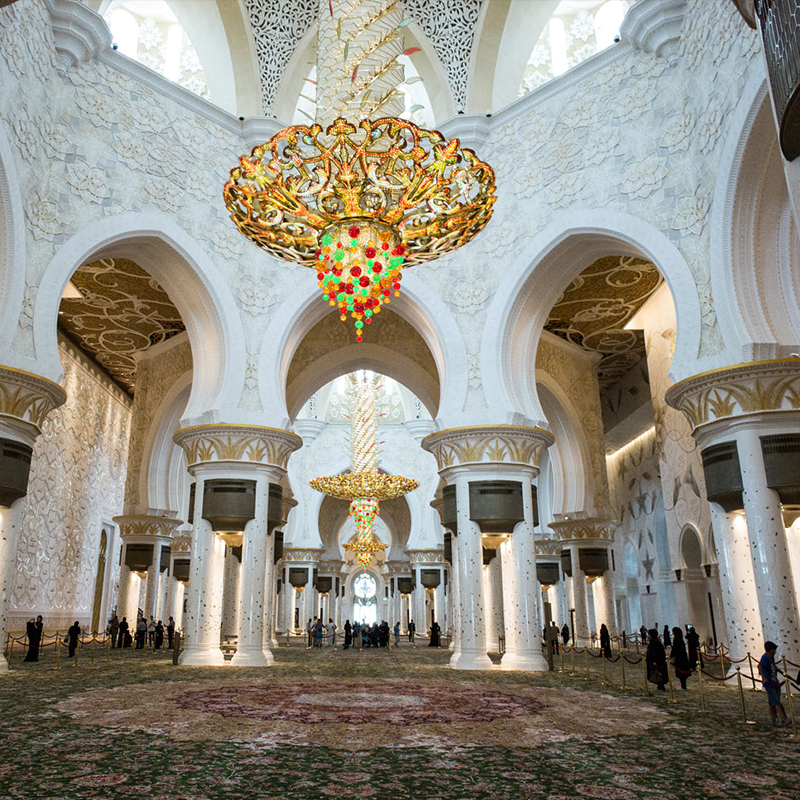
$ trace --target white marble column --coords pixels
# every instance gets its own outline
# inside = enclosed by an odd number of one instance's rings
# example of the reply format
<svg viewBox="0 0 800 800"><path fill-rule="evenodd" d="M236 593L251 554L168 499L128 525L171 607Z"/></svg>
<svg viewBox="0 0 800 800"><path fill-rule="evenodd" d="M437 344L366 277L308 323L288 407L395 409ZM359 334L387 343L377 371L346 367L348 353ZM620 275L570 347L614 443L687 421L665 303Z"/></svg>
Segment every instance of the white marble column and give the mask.
<svg viewBox="0 0 800 800"><path fill-rule="evenodd" d="M800 623L798 617L798 602L794 584L780 497L776 491L768 487L760 438L758 428L740 428L736 435L743 488L743 501L761 621L764 639L779 643L782 654L795 663L800 662Z"/></svg>
<svg viewBox="0 0 800 800"><path fill-rule="evenodd" d="M0 508L0 579L2 583L0 595L0 635L4 644L7 627L8 603L12 592L15 578L15 564L18 535L22 524L22 511L24 503L24 498L20 498L13 503L10 508ZM9 671L4 652L0 650L0 673Z"/></svg>
<svg viewBox="0 0 800 800"><path fill-rule="evenodd" d="M502 547L488 564L484 566L484 595L486 607L486 651L494 653L499 652L499 637L504 635L502 573L501 563L502 557Z"/></svg>
<svg viewBox="0 0 800 800"><path fill-rule="evenodd" d="M202 518L205 476L206 471L203 464L195 466L193 472L196 482L194 521L192 533L192 551L186 613L184 623L184 646L180 658L180 665L220 665L224 663L224 657L220 647L220 638L225 543L214 533L209 522Z"/></svg>
<svg viewBox="0 0 800 800"><path fill-rule="evenodd" d="M724 511L719 504L711 502L710 507L719 568L719 577L727 634L727 644L734 659L744 658L748 652L756 656L763 651L763 639L759 611L759 604L750 551L746 521L742 514Z"/></svg>
<svg viewBox="0 0 800 800"><path fill-rule="evenodd" d="M272 562L271 538L267 530L267 517L269 482L269 475L263 472L256 477L254 518L245 525L242 554L241 611L237 651L232 661L234 666L268 666L274 659L268 645L271 635L265 628L265 621L269 618L267 595L267 571Z"/></svg>
<svg viewBox="0 0 800 800"><path fill-rule="evenodd" d="M129 625L136 623L135 616L136 608L131 609L130 599L130 595L132 580L132 574L130 569L126 563L126 554L127 544L123 541L121 551L121 561L117 603L117 615L120 622L126 617Z"/></svg>
<svg viewBox="0 0 800 800"><path fill-rule="evenodd" d="M574 625L575 629L573 633L575 642L579 648L591 643L591 632L589 628L587 592L585 573L581 570L579 556L580 547L576 544L571 544L569 548L572 561L572 581L574 617Z"/></svg>
<svg viewBox="0 0 800 800"><path fill-rule="evenodd" d="M153 551L151 564L149 566L146 574L145 597L143 608L143 614L146 620L149 620L151 616L155 616L157 608L158 588L160 570L161 548L161 543L157 541L153 543Z"/></svg>
<svg viewBox="0 0 800 800"><path fill-rule="evenodd" d="M598 633L601 624L605 623L611 636L617 636L616 613L611 569L609 568L602 577L597 579L592 586L594 597L595 616Z"/></svg>
<svg viewBox="0 0 800 800"><path fill-rule="evenodd" d="M482 568L483 562L481 532L479 527L470 517L469 484L468 475L462 472L456 476L456 499L458 534L458 562L461 646L457 663L453 666L457 669L484 670L493 669L493 664L486 653L485 644L485 622L482 579Z"/></svg>
<svg viewBox="0 0 800 800"><path fill-rule="evenodd" d="M421 582L421 569L419 564L413 565L414 583L413 596L414 618L416 630L418 636L427 636L429 628L425 613L425 592Z"/></svg>
<svg viewBox="0 0 800 800"><path fill-rule="evenodd" d="M232 547L228 546L225 552L224 581L223 592L223 607L221 627L221 635L223 639L238 637L241 608L241 583L242 563L234 553Z"/></svg>
<svg viewBox="0 0 800 800"><path fill-rule="evenodd" d="M452 637L450 648L452 655L449 664L451 667L455 668L461 653L461 621L460 590L458 574L458 537L454 534L451 539L451 553L452 563L451 567L452 587L452 597L451 601L452 617Z"/></svg>
<svg viewBox="0 0 800 800"><path fill-rule="evenodd" d="M530 488L532 475L523 480L522 494L524 519L516 525L509 539L504 543L503 574L504 624L506 636L506 651L500 663L503 670L548 671L548 665L542 653L539 606L540 590L536 570L532 496Z"/></svg>
<svg viewBox="0 0 800 800"><path fill-rule="evenodd" d="M446 632L448 624L445 606L444 585L444 573L443 569L439 568L439 583L434 591L434 604L436 620L443 632Z"/></svg>

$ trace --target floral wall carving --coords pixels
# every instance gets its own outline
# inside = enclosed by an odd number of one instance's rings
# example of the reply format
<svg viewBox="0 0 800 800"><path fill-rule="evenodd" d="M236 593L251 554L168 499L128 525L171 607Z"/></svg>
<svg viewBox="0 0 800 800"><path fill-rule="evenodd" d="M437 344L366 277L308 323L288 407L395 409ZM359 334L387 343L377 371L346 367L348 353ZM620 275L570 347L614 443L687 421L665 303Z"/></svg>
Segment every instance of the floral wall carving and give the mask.
<svg viewBox="0 0 800 800"><path fill-rule="evenodd" d="M10 628L19 628L32 614L45 613L45 626L66 628L77 618L83 623L91 620L98 553L103 524L122 511L131 417L131 399L112 383L71 344L62 340L60 350L64 372L62 384L67 394L66 403L49 414L42 425L42 433L35 444L16 562L16 579L9 607ZM118 569L117 552L107 554L107 562ZM112 586L119 576L111 574Z"/></svg>

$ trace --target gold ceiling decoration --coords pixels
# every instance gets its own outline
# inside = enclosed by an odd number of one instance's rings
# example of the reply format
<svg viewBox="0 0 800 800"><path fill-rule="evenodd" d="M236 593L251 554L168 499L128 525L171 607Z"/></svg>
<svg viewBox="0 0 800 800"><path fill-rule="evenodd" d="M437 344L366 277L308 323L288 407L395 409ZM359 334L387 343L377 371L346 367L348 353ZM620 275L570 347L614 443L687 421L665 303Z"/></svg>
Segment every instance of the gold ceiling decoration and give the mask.
<svg viewBox="0 0 800 800"><path fill-rule="evenodd" d="M84 351L106 369L112 377L132 394L136 379L135 355L183 331L185 327L176 308L160 285L148 274L132 261L125 259L103 259L82 265L73 275L71 282L81 294L81 298L63 298L60 305L59 328Z"/></svg>
<svg viewBox="0 0 800 800"><path fill-rule="evenodd" d="M545 329L587 350L598 352L602 356L597 366L600 389L611 386L645 355L645 345L642 330L625 330L625 326L661 285L663 278L655 265L643 259L624 256L612 256L600 259L589 266L568 286L551 310Z"/></svg>

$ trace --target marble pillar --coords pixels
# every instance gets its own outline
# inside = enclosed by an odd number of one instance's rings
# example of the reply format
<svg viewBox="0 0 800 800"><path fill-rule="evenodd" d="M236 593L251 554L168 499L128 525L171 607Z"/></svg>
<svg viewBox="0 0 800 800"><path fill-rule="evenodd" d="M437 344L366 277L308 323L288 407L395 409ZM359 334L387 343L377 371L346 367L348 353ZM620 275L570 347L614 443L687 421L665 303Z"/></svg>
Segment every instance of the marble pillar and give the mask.
<svg viewBox="0 0 800 800"><path fill-rule="evenodd" d="M221 627L221 639L232 639L238 636L241 607L241 581L242 565L238 556L233 551L233 547L227 546L225 553L224 579L223 594L223 607Z"/></svg>
<svg viewBox="0 0 800 800"><path fill-rule="evenodd" d="M573 633L574 641L579 648L591 643L591 633L589 624L586 577L580 566L579 553L580 547L574 544L569 547L572 561L572 581L574 617L574 625L575 629Z"/></svg>

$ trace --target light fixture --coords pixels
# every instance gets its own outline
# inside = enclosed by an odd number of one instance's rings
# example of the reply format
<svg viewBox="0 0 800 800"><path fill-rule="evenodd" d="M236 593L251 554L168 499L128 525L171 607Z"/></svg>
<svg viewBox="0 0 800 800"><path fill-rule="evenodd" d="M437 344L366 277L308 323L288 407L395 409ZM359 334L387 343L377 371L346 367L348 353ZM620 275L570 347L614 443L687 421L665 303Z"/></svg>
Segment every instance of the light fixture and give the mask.
<svg viewBox="0 0 800 800"><path fill-rule="evenodd" d="M343 547L349 551L355 551L359 564L365 569L371 564L374 554L385 549L386 545L381 542L373 532L374 519L379 515L379 500L402 496L418 487L418 482L412 479L379 473L377 467L377 423L375 389L375 377L360 373L354 384L354 411L352 419L351 473L319 478L309 481L312 488L336 498L350 500L350 514L354 519L357 534Z"/></svg>
<svg viewBox="0 0 800 800"><path fill-rule="evenodd" d="M471 241L488 224L496 198L494 172L456 138L447 140L437 131L422 129L407 120L391 117L361 121L357 126L339 116L330 127L296 125L282 129L267 142L254 148L250 156L241 156L223 190L224 201L235 224L246 237L275 256L314 269L325 298L338 309L343 321L349 314L355 321L357 340L361 342L363 329L399 289L403 268L433 260Z"/></svg>

